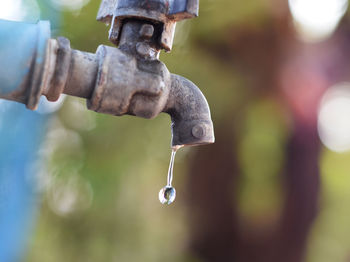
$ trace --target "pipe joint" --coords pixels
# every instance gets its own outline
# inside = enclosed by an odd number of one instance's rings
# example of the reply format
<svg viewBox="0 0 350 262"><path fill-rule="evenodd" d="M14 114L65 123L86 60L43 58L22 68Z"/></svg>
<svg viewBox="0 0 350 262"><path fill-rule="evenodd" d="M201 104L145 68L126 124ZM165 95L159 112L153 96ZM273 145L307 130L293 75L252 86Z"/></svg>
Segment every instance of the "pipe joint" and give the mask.
<svg viewBox="0 0 350 262"><path fill-rule="evenodd" d="M95 88L90 99L88 101L88 108L97 112L115 115L121 115L128 114L146 118L153 118L161 112L165 105L169 91L168 87L170 84L170 74L164 64L158 60L141 60L119 49L101 45L98 49L96 54L99 65Z"/></svg>

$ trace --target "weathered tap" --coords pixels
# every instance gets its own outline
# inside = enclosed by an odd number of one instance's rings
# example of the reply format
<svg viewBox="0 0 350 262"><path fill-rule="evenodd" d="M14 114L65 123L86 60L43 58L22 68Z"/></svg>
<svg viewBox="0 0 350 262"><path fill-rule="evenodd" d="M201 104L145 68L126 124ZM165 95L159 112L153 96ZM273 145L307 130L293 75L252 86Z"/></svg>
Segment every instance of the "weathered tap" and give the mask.
<svg viewBox="0 0 350 262"><path fill-rule="evenodd" d="M170 73L166 67L158 58L161 49L171 50L176 22L185 18L196 16L198 12L198 0L151 0L147 1L131 0L103 0L97 17L101 21L111 24L109 38L118 48L100 45L95 54L70 49L69 41L65 38L51 39L47 41L46 55L40 66L36 63L32 63L33 68L40 73L40 77L32 77L26 80L27 85L31 86L31 92L23 88L4 94L0 93L0 97L24 103L31 109L35 109L41 95L45 95L49 101L56 101L62 93L75 96L86 98L88 108L97 112L111 114L120 116L126 114L147 118L152 118L163 112L170 114L172 121L172 146L195 145L213 143L214 139L213 125L211 120L209 107L205 98L199 89L190 81L180 76ZM33 84L30 79L40 80L41 84L33 89Z"/></svg>

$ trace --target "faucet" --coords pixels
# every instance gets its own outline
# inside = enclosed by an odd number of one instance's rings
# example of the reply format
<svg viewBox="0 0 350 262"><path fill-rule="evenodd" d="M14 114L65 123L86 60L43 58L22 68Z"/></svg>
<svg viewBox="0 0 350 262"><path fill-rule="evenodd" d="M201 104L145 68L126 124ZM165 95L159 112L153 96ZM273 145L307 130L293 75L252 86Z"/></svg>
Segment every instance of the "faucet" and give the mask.
<svg viewBox="0 0 350 262"><path fill-rule="evenodd" d="M29 70L32 75L25 80L18 88L9 92L0 92L0 98L12 100L26 104L27 108L36 109L41 94L45 96L50 101L56 101L62 93L87 99L87 108L97 112L121 116L126 114L146 118L153 118L163 111L171 116L172 142L172 148L196 145L209 144L214 142L214 132L208 104L204 96L198 87L186 78L170 73L164 63L159 60L159 54L162 49L169 52L172 47L176 22L187 18L191 18L198 15L198 0L103 0L96 19L110 25L109 40L119 48L102 45L99 46L95 54L71 49L69 40L63 37L55 39L47 39L45 53L41 60L34 59Z"/></svg>

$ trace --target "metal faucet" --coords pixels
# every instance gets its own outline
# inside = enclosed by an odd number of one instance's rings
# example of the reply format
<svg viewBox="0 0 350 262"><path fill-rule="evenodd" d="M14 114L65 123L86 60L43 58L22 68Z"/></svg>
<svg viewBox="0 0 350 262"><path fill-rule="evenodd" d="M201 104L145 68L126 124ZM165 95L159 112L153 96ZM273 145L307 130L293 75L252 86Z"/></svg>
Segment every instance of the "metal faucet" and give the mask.
<svg viewBox="0 0 350 262"><path fill-rule="evenodd" d="M97 16L97 20L110 24L109 38L118 48L100 45L95 54L71 49L69 40L62 37L55 39L47 39L45 55L39 61L36 56L41 53L36 51L31 60L29 74L21 84L10 92L0 92L0 98L12 100L23 103L30 109L35 109L41 95L45 95L49 101L56 101L62 93L87 99L87 107L97 112L120 116L126 114L147 118L153 118L162 112L168 113L172 120L172 146L176 147L214 143L213 125L208 104L200 90L190 81L180 76L170 73L164 64L158 58L161 50L171 51L176 22L186 18L190 18L198 15L198 0L103 0ZM45 27L42 22L40 27Z"/></svg>

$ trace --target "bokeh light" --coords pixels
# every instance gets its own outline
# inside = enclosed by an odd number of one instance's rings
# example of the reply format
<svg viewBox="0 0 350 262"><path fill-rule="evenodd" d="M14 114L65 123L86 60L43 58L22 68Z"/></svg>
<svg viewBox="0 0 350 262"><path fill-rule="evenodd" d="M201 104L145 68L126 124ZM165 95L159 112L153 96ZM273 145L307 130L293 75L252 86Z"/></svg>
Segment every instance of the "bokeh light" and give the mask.
<svg viewBox="0 0 350 262"><path fill-rule="evenodd" d="M340 20L343 16L347 9L348 5L348 0L289 0L289 7L293 17L297 31L304 40L309 41L319 41L324 39L331 35L336 28Z"/></svg>
<svg viewBox="0 0 350 262"><path fill-rule="evenodd" d="M331 150L337 152L342 152L346 151L350 149L350 83L340 83L330 88L325 94L322 100L319 112L318 119L318 129L320 137L324 145Z"/></svg>
<svg viewBox="0 0 350 262"><path fill-rule="evenodd" d="M0 19L3 19L15 21L30 21L34 22L38 20L40 17L40 10L38 4L36 0L24 0L26 1L20 0L3 0L1 1L0 2ZM26 8L23 8L25 4Z"/></svg>
<svg viewBox="0 0 350 262"><path fill-rule="evenodd" d="M21 20L23 16L23 12L24 10L21 5L22 1L20 0L14 0L8 1L4 0L6 1L0 1L0 19L15 20Z"/></svg>
<svg viewBox="0 0 350 262"><path fill-rule="evenodd" d="M92 202L93 196L93 191L91 186L89 182L81 176L77 174L70 174L69 179L58 179L54 182L49 190L48 195L48 201L50 209L58 215L61 216L66 216L79 211L82 211L90 207Z"/></svg>

